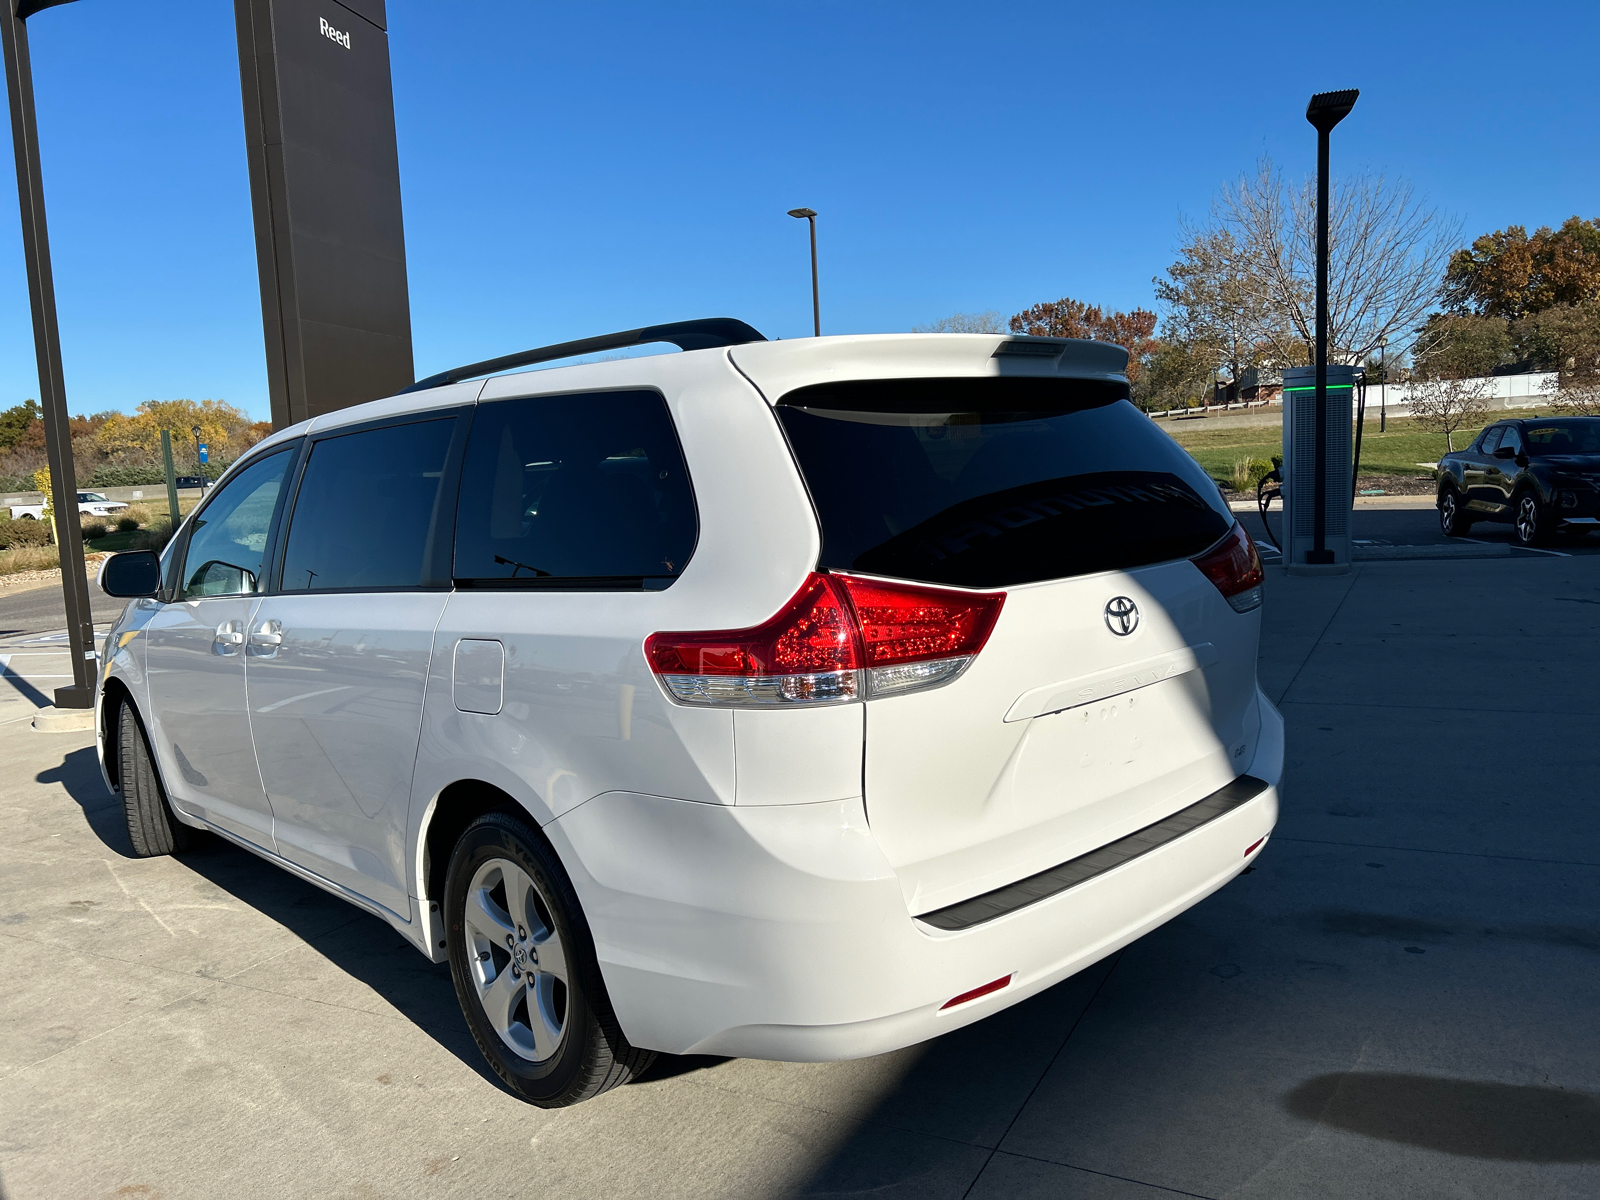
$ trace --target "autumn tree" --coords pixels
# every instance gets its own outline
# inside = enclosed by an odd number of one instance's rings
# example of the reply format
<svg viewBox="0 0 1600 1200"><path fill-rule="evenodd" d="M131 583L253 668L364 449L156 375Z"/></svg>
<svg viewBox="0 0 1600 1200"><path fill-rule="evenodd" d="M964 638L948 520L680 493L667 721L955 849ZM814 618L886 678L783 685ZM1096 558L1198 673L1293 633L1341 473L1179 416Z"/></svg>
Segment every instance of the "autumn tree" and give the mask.
<svg viewBox="0 0 1600 1200"><path fill-rule="evenodd" d="M10 450L24 440L35 422L39 422L42 429L41 410L38 401L34 399L28 399L22 403L0 411L0 450Z"/></svg>
<svg viewBox="0 0 1600 1200"><path fill-rule="evenodd" d="M1512 325L1510 335L1526 361L1539 368L1553 373L1546 388L1553 406L1566 415L1600 416L1600 300L1585 303L1555 306L1525 317Z"/></svg>
<svg viewBox="0 0 1600 1200"><path fill-rule="evenodd" d="M1247 255L1231 229L1185 227L1179 260L1168 268L1165 279L1154 279L1157 298L1167 309L1162 334L1164 343L1184 347L1184 371L1209 379L1215 368L1224 367L1232 380L1239 380L1247 368L1275 359L1272 342L1264 338L1263 329L1274 319L1267 302L1269 293L1261 287ZM1168 354L1169 371L1181 361Z"/></svg>
<svg viewBox="0 0 1600 1200"><path fill-rule="evenodd" d="M1125 347L1129 353L1127 375L1131 387L1138 389L1142 373L1158 344L1154 336L1157 320L1153 312L1140 308L1127 312L1108 310L1069 297L1055 301L1039 303L1011 317L1008 323L1011 332L1024 335L1089 339L1109 342Z"/></svg>
<svg viewBox="0 0 1600 1200"><path fill-rule="evenodd" d="M953 333L994 334L1003 332L1002 319L1000 313L994 309L981 312L957 312L948 317L923 325L913 326L912 333Z"/></svg>
<svg viewBox="0 0 1600 1200"><path fill-rule="evenodd" d="M1412 347L1411 356L1417 374L1425 378L1441 377L1460 378L1491 375L1496 369L1514 362L1519 357L1506 321L1468 314L1435 313L1425 322Z"/></svg>
<svg viewBox="0 0 1600 1200"><path fill-rule="evenodd" d="M1600 219L1585 221L1574 215L1554 230L1545 225L1529 235L1524 226L1514 225L1489 233L1451 255L1445 277L1444 296L1452 311L1513 321L1560 306L1580 304L1600 299Z"/></svg>
<svg viewBox="0 0 1600 1200"><path fill-rule="evenodd" d="M225 462L235 458L264 435L242 410L224 401L208 399L198 402L186 399L165 401L150 400L141 403L132 417L112 414L98 429L97 444L110 461L135 465L152 464L159 461L161 430L172 431L175 452L181 459L193 459L194 445L190 429L199 426L201 441L210 445L215 461Z"/></svg>

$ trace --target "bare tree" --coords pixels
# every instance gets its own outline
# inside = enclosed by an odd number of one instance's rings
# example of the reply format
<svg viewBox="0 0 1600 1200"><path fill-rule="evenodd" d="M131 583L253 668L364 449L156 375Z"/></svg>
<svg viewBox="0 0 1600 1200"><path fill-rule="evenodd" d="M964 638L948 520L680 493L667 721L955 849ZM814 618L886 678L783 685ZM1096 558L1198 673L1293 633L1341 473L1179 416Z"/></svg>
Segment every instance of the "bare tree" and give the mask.
<svg viewBox="0 0 1600 1200"><path fill-rule="evenodd" d="M1454 450L1453 440L1455 433L1465 427L1476 427L1487 412L1488 381L1477 378L1451 378L1438 376L1414 380L1411 387L1410 404L1411 414L1424 429L1446 435L1448 452Z"/></svg>
<svg viewBox="0 0 1600 1200"><path fill-rule="evenodd" d="M913 326L912 333L1000 333L1004 331L1001 314L993 309L974 313L957 312L948 317L923 325Z"/></svg>
<svg viewBox="0 0 1600 1200"><path fill-rule="evenodd" d="M1187 229L1180 259L1169 271L1168 291L1163 295L1177 324L1189 323L1239 350L1246 347L1274 365L1306 364L1313 360L1315 340L1316 194L1314 178L1293 189L1268 158L1262 158L1255 172L1222 189L1204 226ZM1459 225L1418 202L1411 185L1363 173L1333 181L1330 191L1329 352L1334 361L1361 363L1385 339L1395 343L1421 322L1438 297L1444 269L1459 238Z"/></svg>

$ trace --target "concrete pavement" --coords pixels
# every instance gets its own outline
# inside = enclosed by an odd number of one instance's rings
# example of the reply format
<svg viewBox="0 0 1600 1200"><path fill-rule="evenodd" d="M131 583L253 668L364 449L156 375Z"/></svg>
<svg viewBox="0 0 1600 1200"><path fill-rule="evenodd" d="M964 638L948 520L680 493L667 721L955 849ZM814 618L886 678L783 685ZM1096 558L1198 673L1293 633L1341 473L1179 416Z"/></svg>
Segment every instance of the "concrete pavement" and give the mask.
<svg viewBox="0 0 1600 1200"><path fill-rule="evenodd" d="M12 644L0 715L0 1177L6 1197L306 1195L356 1197L427 1195L1025 1197L1569 1197L1600 1195L1600 824L1594 800L1600 559L1538 557L1363 564L1344 579L1269 579L1261 678L1289 722L1283 822L1252 873L1107 961L998 1017L924 1046L850 1064L665 1059L642 1081L577 1108L547 1113L515 1102L486 1073L460 1019L448 979L378 922L225 844L179 859L132 860L118 803L99 783L88 735L33 733L22 711L54 663L49 646Z"/></svg>

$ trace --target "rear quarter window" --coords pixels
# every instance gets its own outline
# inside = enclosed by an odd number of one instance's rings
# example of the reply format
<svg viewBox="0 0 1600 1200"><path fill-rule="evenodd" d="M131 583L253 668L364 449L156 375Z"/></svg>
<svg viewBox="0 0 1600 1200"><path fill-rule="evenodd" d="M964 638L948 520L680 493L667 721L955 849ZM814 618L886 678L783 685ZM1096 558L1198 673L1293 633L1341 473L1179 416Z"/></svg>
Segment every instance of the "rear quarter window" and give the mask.
<svg viewBox="0 0 1600 1200"><path fill-rule="evenodd" d="M696 544L697 522L691 486L672 420L660 393L640 390L548 396L497 401L478 406L466 451L455 545L455 578L465 586L529 587L658 588L668 586L683 570Z"/></svg>
<svg viewBox="0 0 1600 1200"><path fill-rule="evenodd" d="M1146 565L1202 553L1226 534L1234 521L1214 483L1191 457L1126 399L1126 386L1095 381L1016 379L943 380L832 383L785 395L776 410L816 506L822 529L821 567L966 587L1000 587Z"/></svg>

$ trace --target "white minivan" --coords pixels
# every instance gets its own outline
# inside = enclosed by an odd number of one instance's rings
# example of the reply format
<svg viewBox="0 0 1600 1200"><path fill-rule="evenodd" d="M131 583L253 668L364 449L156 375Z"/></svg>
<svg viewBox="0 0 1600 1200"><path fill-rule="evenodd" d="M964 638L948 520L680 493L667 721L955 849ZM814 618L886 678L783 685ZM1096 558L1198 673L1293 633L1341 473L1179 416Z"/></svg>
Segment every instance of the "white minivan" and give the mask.
<svg viewBox="0 0 1600 1200"><path fill-rule="evenodd" d="M97 708L101 760L139 854L181 852L208 829L380 917L451 973L468 1023L489 1064L515 1093L540 1106L570 1105L638 1075L657 1052L825 1061L876 1054L955 1030L1058 983L1193 905L1246 868L1275 826L1284 725L1256 682L1262 572L1254 547L1205 472L1129 401L1123 349L1100 342L979 335L886 335L767 341L743 323L721 319L660 326L480 363L276 433L230 469L165 550L109 558L100 586L132 601L105 640ZM480 377L576 352L673 341L683 352Z"/></svg>

